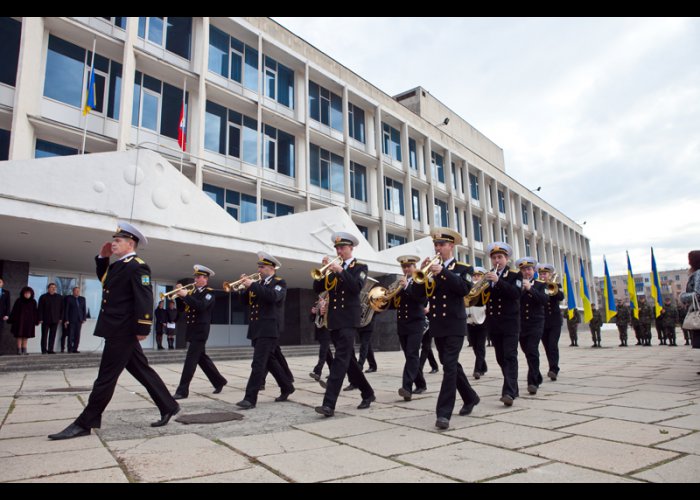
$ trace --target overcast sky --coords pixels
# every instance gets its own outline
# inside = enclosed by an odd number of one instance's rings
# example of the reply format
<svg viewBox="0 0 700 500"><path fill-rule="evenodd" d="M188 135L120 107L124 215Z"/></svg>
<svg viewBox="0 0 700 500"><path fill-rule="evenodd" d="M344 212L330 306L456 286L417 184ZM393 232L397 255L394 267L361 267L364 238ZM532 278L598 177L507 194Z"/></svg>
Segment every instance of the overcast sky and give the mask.
<svg viewBox="0 0 700 500"><path fill-rule="evenodd" d="M603 253L611 274L626 274L625 249L629 252L634 273L649 273L652 245L659 270L687 268L687 252L700 246L700 19L696 18L589 18L273 18L278 22L391 96L420 85L504 150L506 172L526 187L542 186L539 196L583 226L584 235L590 239L594 274L603 275Z"/></svg>

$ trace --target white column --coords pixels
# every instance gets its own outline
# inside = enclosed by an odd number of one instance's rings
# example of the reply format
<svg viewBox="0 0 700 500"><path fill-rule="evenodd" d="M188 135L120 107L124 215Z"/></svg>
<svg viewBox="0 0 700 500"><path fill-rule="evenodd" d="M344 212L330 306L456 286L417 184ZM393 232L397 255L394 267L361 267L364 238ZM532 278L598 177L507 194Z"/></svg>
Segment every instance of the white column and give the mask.
<svg viewBox="0 0 700 500"><path fill-rule="evenodd" d="M138 17L128 17L126 27L126 35L122 58L122 72L119 111L119 122L117 142L117 151L126 151L127 145L131 144L132 115L134 87L134 79L136 63L134 49L134 42L136 41L138 30Z"/></svg>

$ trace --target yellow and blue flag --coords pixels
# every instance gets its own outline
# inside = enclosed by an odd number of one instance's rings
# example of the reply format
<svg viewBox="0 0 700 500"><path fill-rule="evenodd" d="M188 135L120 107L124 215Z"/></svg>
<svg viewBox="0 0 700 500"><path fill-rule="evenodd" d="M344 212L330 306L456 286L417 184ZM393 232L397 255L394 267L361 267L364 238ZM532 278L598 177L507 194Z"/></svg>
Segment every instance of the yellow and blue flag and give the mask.
<svg viewBox="0 0 700 500"><path fill-rule="evenodd" d="M662 302L660 282L656 264L654 254L653 247L651 247L651 295L653 299L654 303L655 313L655 317L658 317L660 315L663 308Z"/></svg>
<svg viewBox="0 0 700 500"><path fill-rule="evenodd" d="M573 319L574 315L574 310L576 309L576 305L572 283L569 272L566 256L564 256L564 275L562 281L563 292L567 300L567 313L569 319Z"/></svg>
<svg viewBox="0 0 700 500"><path fill-rule="evenodd" d="M86 98L85 104L83 110L83 115L87 115L91 110L95 108L95 85L94 62L92 67L88 81L88 92Z"/></svg>
<svg viewBox="0 0 700 500"><path fill-rule="evenodd" d="M630 261L628 252L626 252L627 256L628 271L627 286L630 299L630 308L632 315L633 313L634 318L639 319L639 308L634 279Z"/></svg>
<svg viewBox="0 0 700 500"><path fill-rule="evenodd" d="M610 322L610 319L617 314L613 291L610 277L606 260L604 255L604 287L603 291L604 295L605 311L606 322Z"/></svg>
<svg viewBox="0 0 700 500"><path fill-rule="evenodd" d="M593 316L590 298L589 290L585 276L585 272L582 260L580 257L580 268L581 278L579 286L580 295L582 299L584 313L583 317L583 321L587 323L591 320Z"/></svg>

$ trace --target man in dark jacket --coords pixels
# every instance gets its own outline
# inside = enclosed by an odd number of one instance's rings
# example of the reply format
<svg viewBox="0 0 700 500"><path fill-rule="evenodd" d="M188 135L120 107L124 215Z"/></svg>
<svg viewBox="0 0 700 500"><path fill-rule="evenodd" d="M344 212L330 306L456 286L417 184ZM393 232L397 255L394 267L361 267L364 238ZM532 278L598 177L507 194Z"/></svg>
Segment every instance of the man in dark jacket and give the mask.
<svg viewBox="0 0 700 500"><path fill-rule="evenodd" d="M47 288L48 292L44 294L39 298L38 305L38 311L41 328L41 350L42 354L54 354L54 347L57 328L63 317L63 297L57 293L57 287L55 283L49 283Z"/></svg>
<svg viewBox="0 0 700 500"><path fill-rule="evenodd" d="M63 327L67 330L68 348L68 353L78 353L81 329L83 324L87 318L87 310L85 297L80 296L80 287L73 287L72 295L64 297ZM61 352L64 352L63 337L61 340Z"/></svg>
<svg viewBox="0 0 700 500"><path fill-rule="evenodd" d="M527 256L517 260L516 264L523 276L522 291L520 302L521 309L519 343L528 363L527 387L528 393L532 395L536 394L539 386L543 380L539 367L539 344L543 334L545 321L544 310L549 298L545 293L545 283L541 280L536 280L534 276L537 264L534 258Z"/></svg>
<svg viewBox="0 0 700 500"><path fill-rule="evenodd" d="M8 319L11 311L11 307L10 292L4 288L4 282L2 278L0 278L0 335L2 335L4 324Z"/></svg>
<svg viewBox="0 0 700 500"><path fill-rule="evenodd" d="M561 311L559 305L564 298L562 287L558 285L558 292L549 295L544 311L545 315L545 320L542 338L542 343L547 357L549 368L547 375L552 381L556 381L560 370L559 365L559 351L558 347L563 320ZM553 265L548 263L541 263L536 267L540 277L545 283L554 283L554 277L555 271Z"/></svg>
<svg viewBox="0 0 700 500"><path fill-rule="evenodd" d="M156 427L166 425L172 417L179 412L180 408L157 373L149 366L140 344L150 333L152 326L153 294L150 267L134 253L138 245L145 246L148 241L137 228L124 221L120 221L112 242L104 243L96 260L96 273L103 286L101 307L94 334L105 339L104 347L98 374L89 397L87 405L79 417L62 432L47 436L53 440L67 439L89 435L92 429L101 427L101 416L112 397L120 374L125 369L145 387L161 413L161 419L150 425ZM113 254L120 259L109 265L109 258Z"/></svg>

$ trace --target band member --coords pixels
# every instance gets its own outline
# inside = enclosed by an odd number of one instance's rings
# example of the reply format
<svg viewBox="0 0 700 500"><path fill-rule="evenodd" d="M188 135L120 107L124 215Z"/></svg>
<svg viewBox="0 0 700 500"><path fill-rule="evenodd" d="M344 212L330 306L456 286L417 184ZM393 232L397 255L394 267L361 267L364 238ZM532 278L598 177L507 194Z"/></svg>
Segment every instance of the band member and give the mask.
<svg viewBox="0 0 700 500"><path fill-rule="evenodd" d="M560 337L563 320L559 304L564 297L562 287L559 285L557 293L548 295L548 299L544 309L545 318L542 339L542 343L547 357L549 368L547 375L552 381L556 381L560 370L559 365L559 352L558 345ZM541 280L546 283L553 281L555 270L553 264L541 263L537 267L537 271Z"/></svg>
<svg viewBox="0 0 700 500"><path fill-rule="evenodd" d="M188 343L188 348L179 384L173 397L177 399L186 399L189 394L189 386L198 365L201 368L214 388L213 394L220 393L227 382L205 351L207 341L209 336L211 321L211 317L215 304L214 289L207 287L209 278L215 275L214 271L202 265L196 264L194 268L194 291L180 288L176 295L184 304L184 312L187 325L186 336Z"/></svg>
<svg viewBox="0 0 700 500"><path fill-rule="evenodd" d="M105 339L98 375L94 383L87 405L79 417L63 431L47 436L53 440L67 439L89 435L92 429L101 427L101 417L113 394L120 374L125 369L145 387L161 413L161 419L150 425L156 427L166 425L172 417L179 412L180 408L157 373L150 367L139 342L147 337L152 327L152 316L153 296L150 268L135 252L136 248L147 244L147 240L135 226L120 220L112 242L104 243L96 259L97 276L103 284L102 303L94 334ZM120 259L109 265L109 258L113 254Z"/></svg>
<svg viewBox="0 0 700 500"><path fill-rule="evenodd" d="M486 247L493 267L483 278L491 282L489 289L490 295L487 305L487 317L486 324L490 334L495 351L497 361L502 371L504 378L501 401L507 406L511 406L519 394L517 379L518 375L518 339L520 327L520 302L522 283L522 274L518 271L508 269L508 261L512 253L511 247L503 242L493 242Z"/></svg>
<svg viewBox="0 0 700 500"><path fill-rule="evenodd" d="M545 293L545 282L535 279L535 270L538 263L530 256L516 260L516 264L522 275L522 293L520 303L520 331L519 340L521 348L526 357L528 367L527 384L528 394L535 395L543 380L539 367L539 344L543 334L545 317L544 316L544 308L548 301L548 297Z"/></svg>
<svg viewBox="0 0 700 500"><path fill-rule="evenodd" d="M399 395L403 397L405 401L410 401L412 397L414 381L416 386L415 394L419 394L427 391L427 385L420 368L420 358L419 354L425 322L425 309L427 302L425 287L413 282L412 276L416 269L415 265L419 260L419 256L405 255L397 258L404 274L399 284L402 290L390 301L389 308L397 310L397 331L401 347L404 353L405 361L403 372L402 386L398 391Z"/></svg>
<svg viewBox="0 0 700 500"><path fill-rule="evenodd" d="M324 363L326 363L330 372L330 370L333 360L333 355L330 346L331 342L330 333L325 323L328 305L328 292L323 291L318 297L318 300L311 309L310 319L314 326L314 334L315 338L319 343L319 354L318 361L312 372L309 373L310 377L317 381L325 388L327 383L321 379L321 376Z"/></svg>
<svg viewBox="0 0 700 500"><path fill-rule="evenodd" d="M257 268L261 279L253 280L251 276L241 275L243 290L240 295L242 303L247 309L249 321L248 336L254 349L251 371L246 388L244 399L235 404L244 410L255 408L259 391L264 383L267 372L271 373L281 390L281 394L274 401L279 402L286 401L295 390L290 375L282 365L287 363L283 358L278 343L281 332L284 326L284 306L287 288L286 281L275 274L282 264L274 257L264 252L258 252Z"/></svg>
<svg viewBox="0 0 700 500"><path fill-rule="evenodd" d="M423 330L423 335L421 343L420 362L420 369L422 373L426 360L427 360L431 367L430 374L434 374L439 372L439 367L432 350L432 341L433 337L430 331L429 322L426 316L426 321ZM426 314L430 306L426 306Z"/></svg>
<svg viewBox="0 0 700 500"><path fill-rule="evenodd" d="M475 355L475 361L473 377L478 380L489 370L485 359L486 353L487 328L485 323L486 319L486 310L485 303L489 294L489 291L483 291L475 304L467 308L468 338ZM474 269L473 280L474 284L480 282L486 273L486 269L477 265Z"/></svg>
<svg viewBox="0 0 700 500"><path fill-rule="evenodd" d="M461 244L462 238L458 233L448 228L435 228L432 235L435 250L439 257L438 261L427 257L420 267L424 269L432 261L428 273L432 273L432 278L425 277L424 286L431 305L428 315L440 362L443 366L443 377L436 408L436 427L443 430L448 428L455 404L457 390L463 401L463 405L459 412L460 415L469 415L480 401L479 397L471 387L459 361L460 352L467 334L466 311L464 305L464 298L471 288L473 268L461 262L457 262L453 256L454 246Z"/></svg>
<svg viewBox="0 0 700 500"><path fill-rule="evenodd" d="M313 287L316 294L327 290L329 301L327 319L327 323L335 349L335 357L332 364L322 405L315 408L316 412L328 417L334 416L336 403L346 373L351 384L360 389L362 400L357 409L367 409L375 399L374 391L361 370L354 356L354 340L361 322L361 314L360 293L367 277L368 267L352 257L353 249L360 241L354 236L345 232L336 232L331 237L337 256L334 261L324 256L323 263L326 271L323 277L314 280Z"/></svg>

